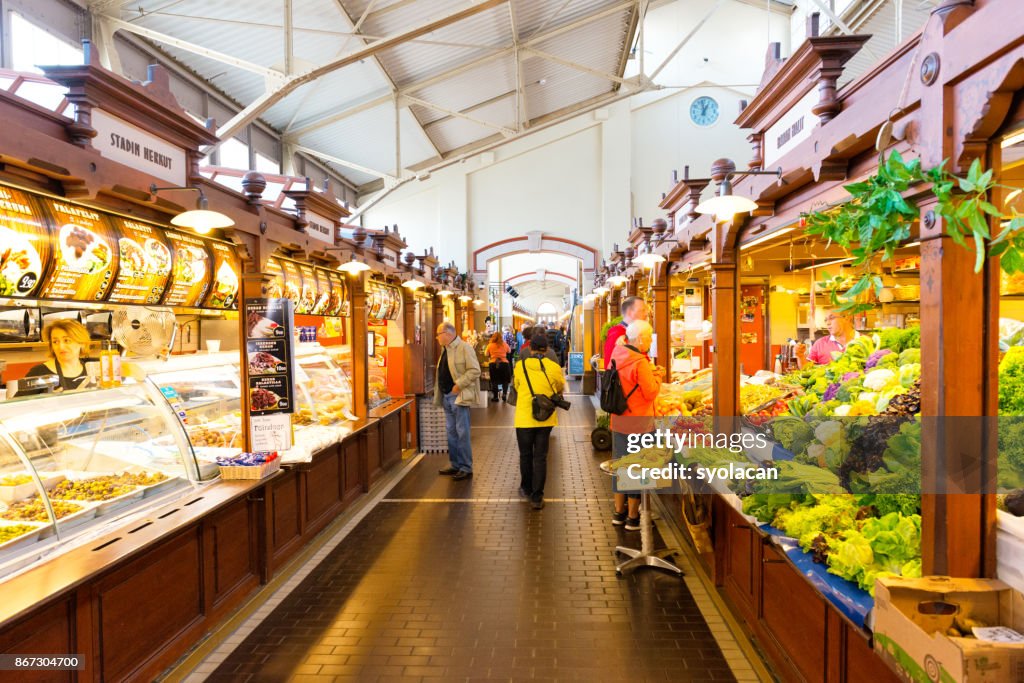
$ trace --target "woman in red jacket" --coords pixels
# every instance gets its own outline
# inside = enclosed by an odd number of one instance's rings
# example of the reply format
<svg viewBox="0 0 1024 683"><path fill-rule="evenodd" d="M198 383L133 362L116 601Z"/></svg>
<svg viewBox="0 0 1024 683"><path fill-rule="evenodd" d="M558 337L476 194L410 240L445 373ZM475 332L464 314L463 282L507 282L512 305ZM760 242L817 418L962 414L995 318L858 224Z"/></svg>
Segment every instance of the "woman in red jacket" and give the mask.
<svg viewBox="0 0 1024 683"><path fill-rule="evenodd" d="M652 344L653 329L647 321L637 320L628 325L625 332L626 344L617 344L612 351L610 360L615 363L622 389L627 398L628 408L622 415L611 415L611 429L613 433L613 452L617 458L625 455L628 435L636 433L650 433L654 428L654 403L659 393L664 376L664 369L652 363L647 354ZM615 509L612 521L614 525L625 525L625 529L631 531L640 529L639 511L640 495L615 493Z"/></svg>

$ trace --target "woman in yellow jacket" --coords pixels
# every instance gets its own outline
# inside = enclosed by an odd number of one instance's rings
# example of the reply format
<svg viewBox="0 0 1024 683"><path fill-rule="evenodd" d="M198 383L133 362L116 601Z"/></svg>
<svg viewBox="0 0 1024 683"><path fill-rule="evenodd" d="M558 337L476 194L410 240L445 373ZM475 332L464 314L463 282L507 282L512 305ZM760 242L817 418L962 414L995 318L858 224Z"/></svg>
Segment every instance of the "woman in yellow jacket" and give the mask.
<svg viewBox="0 0 1024 683"><path fill-rule="evenodd" d="M520 466L521 478L520 495L531 499L533 509L538 510L544 507L544 487L546 479L548 446L552 428L557 425L557 410L544 422L533 419L531 385L534 393L548 395L563 391L566 381L558 364L544 357L548 349L548 341L545 331L533 334L530 340L530 355L517 362L513 375L513 385L517 393L516 409L514 422L520 456Z"/></svg>

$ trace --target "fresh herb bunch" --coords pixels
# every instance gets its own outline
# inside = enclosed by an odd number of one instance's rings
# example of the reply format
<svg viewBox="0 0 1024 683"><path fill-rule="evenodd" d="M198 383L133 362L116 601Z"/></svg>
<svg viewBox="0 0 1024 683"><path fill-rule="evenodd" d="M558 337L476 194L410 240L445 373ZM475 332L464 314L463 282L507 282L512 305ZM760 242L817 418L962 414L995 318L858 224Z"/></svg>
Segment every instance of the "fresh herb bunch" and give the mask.
<svg viewBox="0 0 1024 683"><path fill-rule="evenodd" d="M829 291L832 303L841 310L857 312L872 308L863 298L873 289L876 297L884 287L875 260L891 261L897 248L911 237L911 226L920 214L918 206L903 196L912 186L930 182L932 192L937 199L936 212L943 218L947 234L960 246L967 247L968 239L973 241L976 255L975 272L980 272L987 254L1001 257L1000 265L1008 274L1024 270L1024 215L1004 213L987 200L989 192L999 186L1012 190L1006 198L1007 203L1020 193L1021 189L1008 188L993 182L993 170L982 171L980 161L975 159L964 178L951 174L943 165L923 171L919 158L907 161L895 150L880 161L878 172L864 181L844 186L851 196L848 202L833 210L808 214L806 233L820 236L847 249L853 258L852 265L860 270L860 279L844 293L845 278L825 276L821 286ZM989 230L990 216L1003 223L1000 230L994 237Z"/></svg>

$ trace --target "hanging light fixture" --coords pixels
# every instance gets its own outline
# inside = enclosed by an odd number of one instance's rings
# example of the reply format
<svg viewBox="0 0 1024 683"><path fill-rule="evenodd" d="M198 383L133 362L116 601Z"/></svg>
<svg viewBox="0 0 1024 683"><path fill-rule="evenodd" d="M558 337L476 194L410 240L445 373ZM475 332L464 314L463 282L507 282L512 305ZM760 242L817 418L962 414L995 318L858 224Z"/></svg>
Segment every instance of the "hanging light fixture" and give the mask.
<svg viewBox="0 0 1024 683"><path fill-rule="evenodd" d="M607 287L603 285L594 288L592 293L600 297L608 294L611 290Z"/></svg>
<svg viewBox="0 0 1024 683"><path fill-rule="evenodd" d="M408 280L407 280L402 283L402 287L413 290L417 290L418 289L426 286L425 283L414 277Z"/></svg>
<svg viewBox="0 0 1024 683"><path fill-rule="evenodd" d="M480 306L485 304L485 301L484 301L480 299L473 299L472 303L476 306Z"/></svg>
<svg viewBox="0 0 1024 683"><path fill-rule="evenodd" d="M150 192L154 196L161 191L181 190L198 192L199 196L195 209L183 212L171 219L171 224L180 227L189 228L200 234L205 234L216 228L228 228L235 224L231 218L219 212L208 209L208 201L201 188L188 186L158 187L153 183L150 187Z"/></svg>
<svg viewBox="0 0 1024 683"><path fill-rule="evenodd" d="M453 296L454 293L445 286L444 288L437 292L437 295L443 297L448 297Z"/></svg>
<svg viewBox="0 0 1024 683"><path fill-rule="evenodd" d="M464 294L458 297L459 301L464 303L467 302L472 301L472 297Z"/></svg>
<svg viewBox="0 0 1024 683"><path fill-rule="evenodd" d="M664 262L666 259L661 255L648 251L634 259L634 263L641 266L645 269L649 269L653 267L653 265Z"/></svg>
<svg viewBox="0 0 1024 683"><path fill-rule="evenodd" d="M700 203L695 209L697 213L719 217L731 217L737 214L749 212L757 208L757 204L749 198L732 194L731 177L738 172L734 171L725 175L719 186L717 195ZM774 175L781 179L782 167L775 171L743 171L742 175Z"/></svg>
<svg viewBox="0 0 1024 683"><path fill-rule="evenodd" d="M340 264L337 268L338 271L344 272L353 275L372 269L369 265L356 259L355 255L353 254L350 261Z"/></svg>
<svg viewBox="0 0 1024 683"><path fill-rule="evenodd" d="M606 282L614 288L624 285L628 280L627 278L619 274L615 274L607 278Z"/></svg>

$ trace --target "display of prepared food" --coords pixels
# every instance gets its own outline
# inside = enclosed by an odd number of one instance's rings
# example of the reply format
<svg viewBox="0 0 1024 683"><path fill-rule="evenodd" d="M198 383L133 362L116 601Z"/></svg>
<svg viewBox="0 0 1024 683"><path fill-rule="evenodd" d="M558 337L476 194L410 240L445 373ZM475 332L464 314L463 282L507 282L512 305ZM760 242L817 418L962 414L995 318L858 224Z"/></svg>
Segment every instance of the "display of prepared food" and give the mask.
<svg viewBox="0 0 1024 683"><path fill-rule="evenodd" d="M31 532L36 530L38 527L21 524L13 524L11 525L0 525L0 546Z"/></svg>
<svg viewBox="0 0 1024 683"><path fill-rule="evenodd" d="M10 506L0 514L0 518L15 521L27 521L46 522L50 521L46 506L37 494L29 499L14 504ZM75 503L56 500L52 500L51 503L55 516L60 519L81 511L83 507Z"/></svg>
<svg viewBox="0 0 1024 683"><path fill-rule="evenodd" d="M77 480L66 479L49 491L50 500L106 501L129 493L140 487L151 486L167 479L166 475L158 472L126 473L107 475L85 479Z"/></svg>
<svg viewBox="0 0 1024 683"><path fill-rule="evenodd" d="M238 430L225 427L220 429L206 425L200 425L187 428L190 441L194 447L237 448L243 448L243 436Z"/></svg>

